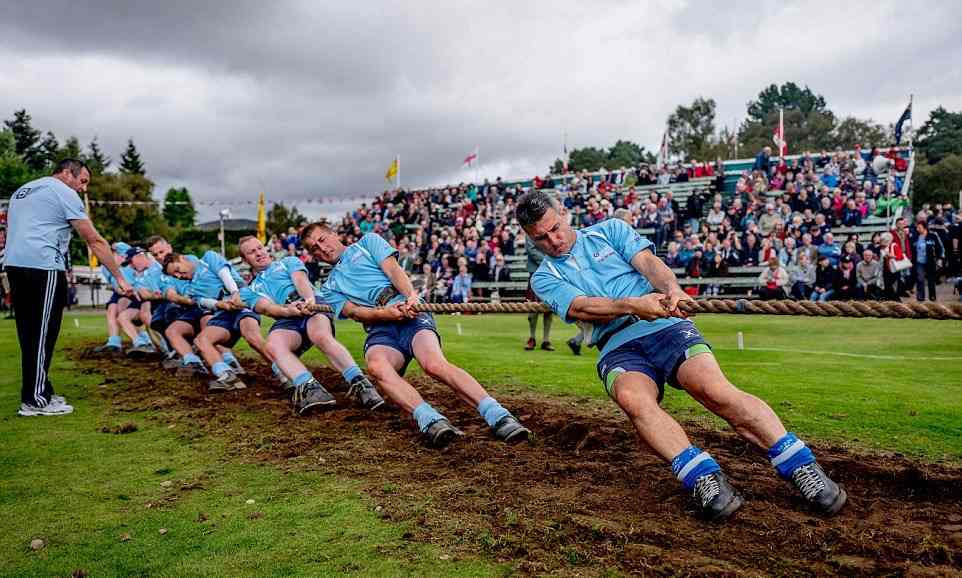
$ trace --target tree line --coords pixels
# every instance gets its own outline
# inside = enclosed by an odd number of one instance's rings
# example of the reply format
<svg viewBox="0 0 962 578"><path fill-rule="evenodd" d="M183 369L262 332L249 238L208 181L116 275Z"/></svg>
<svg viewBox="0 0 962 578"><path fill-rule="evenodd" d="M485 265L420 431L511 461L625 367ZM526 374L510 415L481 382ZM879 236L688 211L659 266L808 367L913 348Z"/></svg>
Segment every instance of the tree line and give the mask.
<svg viewBox="0 0 962 578"><path fill-rule="evenodd" d="M154 183L147 177L147 165L131 138L116 164L103 149L95 136L84 148L77 137L71 136L61 141L51 130L43 131L33 126L32 116L22 108L5 120L0 128L0 199L7 199L22 185L37 178L48 175L57 163L67 157L84 161L90 169L91 177L87 194L91 202L90 215L100 232L110 241L140 241L153 234L161 234L171 239L181 251L200 252L212 248L220 248L217 233L195 230L197 212L190 191L185 187L172 187L166 191L163 203L156 204L153 197ZM291 226L298 226L307 220L295 210L276 203L268 214L268 229L285 231ZM71 256L75 263L86 262L86 252L81 242L71 246ZM111 204L103 204L96 201L105 201Z"/></svg>

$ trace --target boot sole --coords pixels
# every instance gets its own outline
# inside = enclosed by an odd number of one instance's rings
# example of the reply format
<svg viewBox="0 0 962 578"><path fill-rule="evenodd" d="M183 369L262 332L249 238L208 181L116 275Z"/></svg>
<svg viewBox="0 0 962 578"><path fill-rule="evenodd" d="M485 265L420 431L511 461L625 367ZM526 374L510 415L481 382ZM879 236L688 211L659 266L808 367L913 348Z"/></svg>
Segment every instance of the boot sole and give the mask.
<svg viewBox="0 0 962 578"><path fill-rule="evenodd" d="M724 521L738 510L743 505L744 501L742 497L736 494L726 507L716 514L710 517L710 521L715 522Z"/></svg>
<svg viewBox="0 0 962 578"><path fill-rule="evenodd" d="M18 410L17 415L24 417L31 417L54 416L68 415L73 413L73 409L72 409L68 411L56 412L39 412Z"/></svg>
<svg viewBox="0 0 962 578"><path fill-rule="evenodd" d="M382 399L373 405L366 407L367 410L372 412L383 406L385 404L385 400Z"/></svg>

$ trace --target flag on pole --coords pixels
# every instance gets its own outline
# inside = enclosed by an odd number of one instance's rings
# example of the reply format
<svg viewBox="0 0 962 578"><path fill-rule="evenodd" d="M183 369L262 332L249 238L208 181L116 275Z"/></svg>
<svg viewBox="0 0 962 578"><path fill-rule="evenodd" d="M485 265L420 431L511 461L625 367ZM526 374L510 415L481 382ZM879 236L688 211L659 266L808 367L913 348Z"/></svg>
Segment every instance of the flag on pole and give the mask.
<svg viewBox="0 0 962 578"><path fill-rule="evenodd" d="M565 131L563 141L563 153L562 158L563 170L563 174L567 174L569 166L569 153L567 147L567 134Z"/></svg>
<svg viewBox="0 0 962 578"><path fill-rule="evenodd" d="M476 161L478 157L479 150L479 146L476 146L472 152L465 157L462 164L470 167Z"/></svg>
<svg viewBox="0 0 962 578"><path fill-rule="evenodd" d="M88 256L89 266L92 273L94 269L96 269L98 265L98 261L96 257L93 252L88 245ZM92 215L90 209L90 204L88 195L84 192L84 197L85 209L88 219L92 220Z"/></svg>
<svg viewBox="0 0 962 578"><path fill-rule="evenodd" d="M912 96L910 96L910 101L902 114L896 123L894 132L895 134L896 146L900 145L903 133L903 125L907 120L911 126L912 116Z"/></svg>
<svg viewBox="0 0 962 578"><path fill-rule="evenodd" d="M784 156L787 151L787 143L784 134L784 124L783 109L779 108L779 124L775 129L773 133L773 140L778 148L779 156Z"/></svg>
<svg viewBox="0 0 962 578"><path fill-rule="evenodd" d="M397 176L399 171L399 157L395 157L385 174L385 180L390 181L394 180Z"/></svg>
<svg viewBox="0 0 962 578"><path fill-rule="evenodd" d="M262 243L266 243L266 222L265 199L264 194L262 191L259 196L257 222L257 238Z"/></svg>

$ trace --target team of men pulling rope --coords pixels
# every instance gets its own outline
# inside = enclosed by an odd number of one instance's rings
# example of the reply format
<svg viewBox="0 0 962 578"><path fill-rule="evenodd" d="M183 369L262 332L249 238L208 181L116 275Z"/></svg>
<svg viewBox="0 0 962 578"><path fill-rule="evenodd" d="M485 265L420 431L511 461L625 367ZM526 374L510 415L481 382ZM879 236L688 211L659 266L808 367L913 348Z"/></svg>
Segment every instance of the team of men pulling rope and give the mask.
<svg viewBox="0 0 962 578"><path fill-rule="evenodd" d="M432 311L511 312L552 311L569 323L580 322L599 351L598 376L609 395L626 414L644 442L662 457L708 519L725 519L744 502L710 454L693 445L679 423L660 407L665 382L688 393L710 411L726 420L740 435L764 452L779 476L789 482L813 509L828 516L837 513L846 501L846 493L820 468L810 447L786 428L768 404L730 384L689 314L697 312L759 312L787 314L960 318L960 308L924 305L717 301L696 302L681 289L673 273L654 253L652 243L616 218L574 230L553 198L535 190L518 198L517 221L546 258L531 278L532 289L544 304L422 304L393 247L373 233L346 247L332 229L315 222L301 231L302 244L315 258L333 266L320 290L310 284L304 264L294 256L275 261L257 238L243 237L237 248L254 275L248 284L221 255L209 251L200 257L178 254L164 237L149 237L142 248L115 242L112 253L90 223L77 193L84 191L90 174L82 162L64 161L53 176L26 183L12 198L9 211L10 231L7 255L23 358L22 415L63 415L73 410L62 397L54 395L47 373L60 323L63 260L72 228L79 230L103 264L115 291L107 311L110 336L98 353L121 354L120 329L132 338L132 356L164 352L163 366L182 375L205 376L210 391L244 390L244 369L230 348L242 337L274 373L297 415L303 416L336 406L335 399L299 360L303 352L316 345L343 377L351 399L370 412L382 407L386 398L410 416L426 444L443 448L465 435L427 401L403 375L411 360L478 411L496 439L510 444L529 440L533 434L468 372L445 359ZM362 323L367 334L363 350L367 375L334 335L337 323L347 318ZM260 330L261 314L275 319L265 341Z"/></svg>

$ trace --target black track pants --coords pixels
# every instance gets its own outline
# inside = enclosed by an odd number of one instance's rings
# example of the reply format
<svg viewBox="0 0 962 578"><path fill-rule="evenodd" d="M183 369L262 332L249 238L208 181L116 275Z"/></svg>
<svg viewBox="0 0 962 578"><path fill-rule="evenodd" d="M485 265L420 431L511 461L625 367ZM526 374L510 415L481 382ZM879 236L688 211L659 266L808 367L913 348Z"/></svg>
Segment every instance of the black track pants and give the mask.
<svg viewBox="0 0 962 578"><path fill-rule="evenodd" d="M54 392L48 377L48 373L57 339L60 331L63 312L67 299L67 283L64 271L7 266L6 270L10 284L16 320L16 326L21 352L22 383L21 402L39 407L47 406Z"/></svg>

